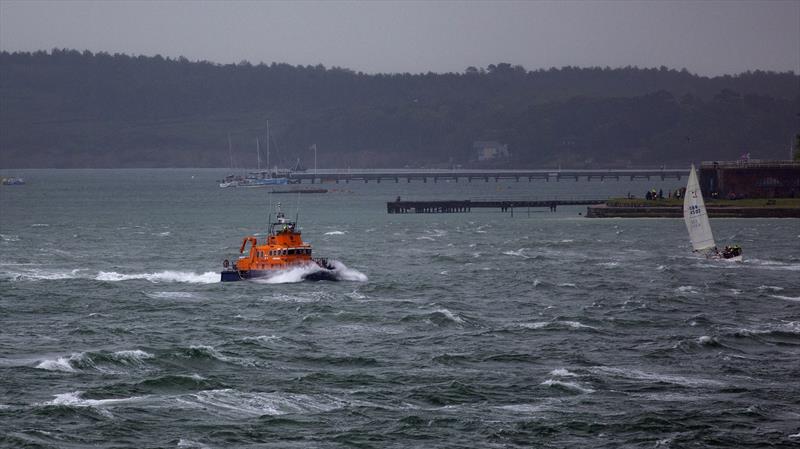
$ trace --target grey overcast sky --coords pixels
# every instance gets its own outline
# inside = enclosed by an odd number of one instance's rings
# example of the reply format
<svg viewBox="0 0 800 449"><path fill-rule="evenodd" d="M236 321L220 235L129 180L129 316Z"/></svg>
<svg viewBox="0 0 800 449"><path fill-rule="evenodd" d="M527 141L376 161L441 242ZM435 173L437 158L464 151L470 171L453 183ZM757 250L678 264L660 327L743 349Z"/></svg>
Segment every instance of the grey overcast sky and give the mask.
<svg viewBox="0 0 800 449"><path fill-rule="evenodd" d="M734 74L749 70L800 71L800 0L774 1L396 1L138 1L0 0L0 49L8 51L30 51L57 48L168 56L227 63L240 61L338 66L366 72L459 72L470 66L482 67L505 61L532 69L566 66L625 66L685 68L702 75Z"/></svg>

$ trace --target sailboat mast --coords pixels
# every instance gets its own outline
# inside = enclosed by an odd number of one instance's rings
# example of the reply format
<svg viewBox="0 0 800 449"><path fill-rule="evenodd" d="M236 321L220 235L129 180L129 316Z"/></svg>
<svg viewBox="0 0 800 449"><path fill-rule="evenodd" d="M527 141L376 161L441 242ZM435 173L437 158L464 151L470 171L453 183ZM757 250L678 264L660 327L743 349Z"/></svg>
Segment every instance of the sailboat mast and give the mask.
<svg viewBox="0 0 800 449"><path fill-rule="evenodd" d="M257 146L257 168L260 172L260 144L258 136L256 140Z"/></svg>
<svg viewBox="0 0 800 449"><path fill-rule="evenodd" d="M269 124L269 120L267 120L266 123L267 142L266 157L267 169L269 172L270 168L269 160L270 152L270 135Z"/></svg>
<svg viewBox="0 0 800 449"><path fill-rule="evenodd" d="M230 162L229 160L230 166L230 168L233 169L233 168L232 147L230 133L229 132L227 136L228 138L229 156Z"/></svg>

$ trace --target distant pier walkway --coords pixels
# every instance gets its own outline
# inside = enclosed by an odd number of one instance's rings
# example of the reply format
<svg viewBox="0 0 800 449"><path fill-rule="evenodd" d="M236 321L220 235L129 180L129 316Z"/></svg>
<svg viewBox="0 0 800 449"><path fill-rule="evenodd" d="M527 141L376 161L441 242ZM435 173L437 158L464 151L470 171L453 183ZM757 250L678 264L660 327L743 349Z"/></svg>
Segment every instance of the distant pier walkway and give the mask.
<svg viewBox="0 0 800 449"><path fill-rule="evenodd" d="M509 212L513 213L514 209L535 208L548 208L552 211L556 210L558 206L573 205L593 205L606 203L607 199L556 199L552 200L466 200L462 201L456 200L401 201L387 202L387 213L392 214L417 213L468 213L474 208L482 208L497 209L502 212Z"/></svg>
<svg viewBox="0 0 800 449"><path fill-rule="evenodd" d="M526 181L542 180L546 182L568 180L577 181L582 180L589 181L653 179L665 180L670 179L679 180L688 175L688 169L657 169L618 169L572 170L537 169L533 170L468 170L404 169L322 170L291 173L290 177L295 182L319 183L324 182L346 183L353 182L393 182L398 183L402 181L409 183L413 181L424 182L470 182L474 181L497 182L501 180Z"/></svg>

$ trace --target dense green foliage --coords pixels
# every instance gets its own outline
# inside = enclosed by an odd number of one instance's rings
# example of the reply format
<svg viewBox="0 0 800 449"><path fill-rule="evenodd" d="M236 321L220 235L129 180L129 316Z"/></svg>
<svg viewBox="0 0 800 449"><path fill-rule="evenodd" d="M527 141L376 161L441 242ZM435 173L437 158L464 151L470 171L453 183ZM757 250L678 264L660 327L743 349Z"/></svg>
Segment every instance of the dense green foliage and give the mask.
<svg viewBox="0 0 800 449"><path fill-rule="evenodd" d="M512 157L494 164L514 167L687 165L689 161L738 158L744 151L759 159L786 158L790 139L798 130L800 77L792 73L756 72L710 78L694 75L684 70L624 68L565 68L533 71L508 64L491 65L485 69L467 68L464 73L390 74L371 75L335 67L250 64L223 65L179 59L58 50L29 53L0 52L0 167L224 167L229 165L228 134L232 139L234 166L256 166L256 137L264 143L266 120L271 121L273 162L289 165L299 157L305 166L313 165L312 143L319 148L319 165L330 167L444 166L476 164L472 142L490 140L507 143Z"/></svg>

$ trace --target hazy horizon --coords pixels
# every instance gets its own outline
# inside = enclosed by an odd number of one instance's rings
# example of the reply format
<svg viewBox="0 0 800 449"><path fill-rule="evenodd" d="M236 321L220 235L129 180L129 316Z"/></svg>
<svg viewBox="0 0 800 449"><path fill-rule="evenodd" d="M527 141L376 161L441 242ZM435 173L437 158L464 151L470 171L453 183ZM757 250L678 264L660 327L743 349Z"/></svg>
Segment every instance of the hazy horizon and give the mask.
<svg viewBox="0 0 800 449"><path fill-rule="evenodd" d="M786 1L758 2L472 2L138 2L50 1L30 2L3 0L0 4L0 49L11 52L62 49L179 58L225 64L241 62L336 66L366 73L458 73L470 66L479 67L505 62L532 70L566 67L627 67L684 69L702 76L732 75L757 70L800 73L800 2Z"/></svg>

